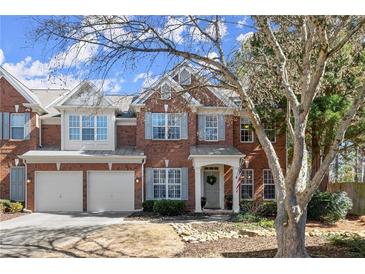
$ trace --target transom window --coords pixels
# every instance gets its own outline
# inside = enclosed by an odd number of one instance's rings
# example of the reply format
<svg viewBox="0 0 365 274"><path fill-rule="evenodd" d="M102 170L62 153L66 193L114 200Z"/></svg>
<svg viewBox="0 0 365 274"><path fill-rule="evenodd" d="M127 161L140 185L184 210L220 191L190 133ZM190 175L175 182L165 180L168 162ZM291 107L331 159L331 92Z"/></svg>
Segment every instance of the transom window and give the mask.
<svg viewBox="0 0 365 274"><path fill-rule="evenodd" d="M276 134L275 125L271 124L265 124L265 128L264 130L266 134L267 135L269 140L274 143L276 142Z"/></svg>
<svg viewBox="0 0 365 274"><path fill-rule="evenodd" d="M22 113L11 113L11 118L10 122L11 128L11 139L16 140L21 140L25 139L25 130L24 128L26 123L25 122L25 115Z"/></svg>
<svg viewBox="0 0 365 274"><path fill-rule="evenodd" d="M253 131L251 127L251 123L250 119L246 118L247 117L242 117L240 122L240 126L241 142L244 143L252 143L254 139L254 135Z"/></svg>
<svg viewBox="0 0 365 274"><path fill-rule="evenodd" d="M253 171L252 169L243 169L242 173L243 179L242 177L241 188L241 198L250 200L253 199L254 182Z"/></svg>
<svg viewBox="0 0 365 274"><path fill-rule="evenodd" d="M175 140L180 139L181 133L181 114L177 113L152 113L152 127L153 139L160 140Z"/></svg>
<svg viewBox="0 0 365 274"><path fill-rule="evenodd" d="M180 72L179 76L179 80L181 85L190 85L191 83L191 75L189 71L185 69L184 69Z"/></svg>
<svg viewBox="0 0 365 274"><path fill-rule="evenodd" d="M206 119L205 124L205 140L208 141L217 141L218 139L218 116L216 115L206 115L205 118Z"/></svg>
<svg viewBox="0 0 365 274"><path fill-rule="evenodd" d="M107 116L83 115L69 115L69 140L81 140L85 141L98 140L98 141L103 140L107 140Z"/></svg>
<svg viewBox="0 0 365 274"><path fill-rule="evenodd" d="M181 169L175 168L157 168L153 170L153 187L154 199L181 199L181 181L182 183L181 174Z"/></svg>
<svg viewBox="0 0 365 274"><path fill-rule="evenodd" d="M271 171L270 169L266 169L264 170L263 171L264 192L264 199L271 200L275 199L275 186Z"/></svg>
<svg viewBox="0 0 365 274"><path fill-rule="evenodd" d="M167 84L163 84L161 87L161 99L162 99L166 100L171 99L171 86Z"/></svg>

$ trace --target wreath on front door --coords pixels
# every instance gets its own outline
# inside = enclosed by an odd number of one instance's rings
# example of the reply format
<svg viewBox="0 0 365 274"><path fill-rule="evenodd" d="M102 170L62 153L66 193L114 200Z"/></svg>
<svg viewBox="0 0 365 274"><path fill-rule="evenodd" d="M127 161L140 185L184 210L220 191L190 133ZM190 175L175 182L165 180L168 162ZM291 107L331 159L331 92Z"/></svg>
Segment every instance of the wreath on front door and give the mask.
<svg viewBox="0 0 365 274"><path fill-rule="evenodd" d="M216 183L217 179L214 175L210 175L208 176L207 177L207 183L211 184L209 185L214 185Z"/></svg>

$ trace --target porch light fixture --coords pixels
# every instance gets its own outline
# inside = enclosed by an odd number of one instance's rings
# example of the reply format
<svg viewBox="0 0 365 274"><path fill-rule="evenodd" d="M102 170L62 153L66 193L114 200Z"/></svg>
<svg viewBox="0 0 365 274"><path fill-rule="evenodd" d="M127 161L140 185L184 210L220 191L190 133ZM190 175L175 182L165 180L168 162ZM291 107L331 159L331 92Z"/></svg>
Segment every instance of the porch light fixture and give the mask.
<svg viewBox="0 0 365 274"><path fill-rule="evenodd" d="M15 166L18 166L19 162L19 159L17 158L13 161L15 162Z"/></svg>
<svg viewBox="0 0 365 274"><path fill-rule="evenodd" d="M29 177L26 182L28 184L32 183L31 182L31 179Z"/></svg>
<svg viewBox="0 0 365 274"><path fill-rule="evenodd" d="M140 182L140 178L137 177L135 180L135 184L136 182L137 184Z"/></svg>
<svg viewBox="0 0 365 274"><path fill-rule="evenodd" d="M15 105L15 112L18 112L19 110L19 105Z"/></svg>
<svg viewBox="0 0 365 274"><path fill-rule="evenodd" d="M166 159L165 162L165 167L167 168L169 165L169 160Z"/></svg>
<svg viewBox="0 0 365 274"><path fill-rule="evenodd" d="M249 160L246 158L244 161L246 169L248 168L249 164Z"/></svg>

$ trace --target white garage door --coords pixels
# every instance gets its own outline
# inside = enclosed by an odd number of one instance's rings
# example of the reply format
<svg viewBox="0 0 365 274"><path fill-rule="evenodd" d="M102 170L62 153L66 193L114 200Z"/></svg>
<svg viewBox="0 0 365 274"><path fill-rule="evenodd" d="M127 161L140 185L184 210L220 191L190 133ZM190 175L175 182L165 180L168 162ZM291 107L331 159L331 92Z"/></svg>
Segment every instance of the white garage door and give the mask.
<svg viewBox="0 0 365 274"><path fill-rule="evenodd" d="M134 171L88 171L88 211L92 212L113 211L130 211L134 210Z"/></svg>
<svg viewBox="0 0 365 274"><path fill-rule="evenodd" d="M82 172L76 171L39 171L35 173L35 207L36 211L71 211L78 212L83 211L83 205Z"/></svg>

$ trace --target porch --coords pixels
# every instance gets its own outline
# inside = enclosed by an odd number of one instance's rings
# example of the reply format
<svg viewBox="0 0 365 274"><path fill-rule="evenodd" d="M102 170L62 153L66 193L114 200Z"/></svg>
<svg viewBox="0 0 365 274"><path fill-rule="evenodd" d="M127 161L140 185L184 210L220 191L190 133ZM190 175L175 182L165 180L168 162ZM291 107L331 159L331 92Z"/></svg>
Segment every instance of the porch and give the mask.
<svg viewBox="0 0 365 274"><path fill-rule="evenodd" d="M189 159L192 160L195 173L195 212L202 212L201 200L203 196L206 200L205 210L225 210L225 188L224 167L225 165L232 167L232 178L231 182L232 192L232 211L236 213L239 212L239 188L237 188L237 177L239 169L240 161L244 156L240 151L231 146L201 145L190 147L190 154Z"/></svg>

